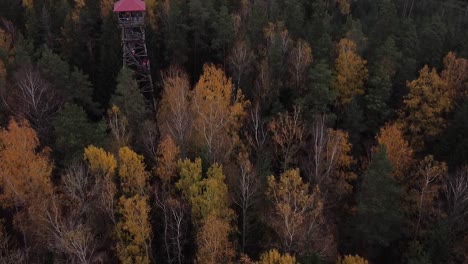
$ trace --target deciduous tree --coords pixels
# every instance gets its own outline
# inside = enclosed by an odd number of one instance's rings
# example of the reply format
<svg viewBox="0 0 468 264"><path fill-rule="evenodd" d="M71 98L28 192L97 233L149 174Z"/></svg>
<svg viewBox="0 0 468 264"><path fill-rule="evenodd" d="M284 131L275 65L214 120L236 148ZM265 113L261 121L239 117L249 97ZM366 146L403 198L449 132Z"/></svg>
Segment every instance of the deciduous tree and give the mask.
<svg viewBox="0 0 468 264"><path fill-rule="evenodd" d="M120 181L120 183L124 196L133 196L137 195L144 196L147 192L149 176L149 173L145 171L145 165L143 161L143 156L139 155L127 147L122 147L119 151L118 155L119 161L118 173Z"/></svg>
<svg viewBox="0 0 468 264"><path fill-rule="evenodd" d="M246 241L246 237L248 230L248 222L250 217L250 211L255 203L257 198L260 185L256 174L247 154L245 153L240 153L238 159L238 165L240 170L240 174L237 179L236 186L234 201L241 209L242 213L242 249L246 248L245 247Z"/></svg>
<svg viewBox="0 0 468 264"><path fill-rule="evenodd" d="M138 194L137 195L127 198L123 196L119 200L118 212L121 220L117 223L116 230L118 240L116 250L117 255L122 264L150 264L151 227L149 219L150 207L147 198Z"/></svg>
<svg viewBox="0 0 468 264"><path fill-rule="evenodd" d="M365 259L357 255L353 256L354 255L347 255L342 258L340 258L337 262L337 264L368 264L369 262Z"/></svg>
<svg viewBox="0 0 468 264"><path fill-rule="evenodd" d="M261 255L258 264L297 264L296 257L292 256L287 253L282 254L275 249L273 249L266 252Z"/></svg>
<svg viewBox="0 0 468 264"><path fill-rule="evenodd" d="M188 140L191 136L192 130L192 116L190 110L190 100L191 96L189 79L187 74L181 69L176 67L172 67L162 74L163 86L164 88L158 113L159 127L162 135L170 134L177 146L181 148L181 152L184 153L187 147Z"/></svg>
<svg viewBox="0 0 468 264"><path fill-rule="evenodd" d="M360 57L356 52L357 48L356 44L350 40L345 38L340 40L337 47L338 49L338 57L336 58L335 65L336 77L333 86L337 93L337 104L341 106L349 104L355 95L362 95L364 92L364 85L368 76L368 71L366 65L367 62Z"/></svg>
<svg viewBox="0 0 468 264"><path fill-rule="evenodd" d="M12 119L9 123L8 128L0 130L0 180L1 190L0 199L3 208L15 208L14 225L23 234L25 246L30 246L27 238L33 238L37 235L44 235L45 229L43 220L46 206L46 202L50 199L53 192L53 188L51 180L53 165L48 157L48 149L38 151L40 144L37 134L25 119L18 122Z"/></svg>
<svg viewBox="0 0 468 264"><path fill-rule="evenodd" d="M412 166L414 162L413 151L404 137L401 124L397 123L388 123L383 127L381 128L379 133L376 137L377 143L381 146L385 147L388 159L391 163L392 167L392 175L396 181L401 182L408 180L409 173Z"/></svg>
<svg viewBox="0 0 468 264"><path fill-rule="evenodd" d="M197 263L203 264L232 263L235 253L234 245L229 240L229 235L232 231L228 221L227 222L214 215L208 215L203 225L197 235L198 250L197 253Z"/></svg>
<svg viewBox="0 0 468 264"><path fill-rule="evenodd" d="M430 69L426 64L419 74L419 78L406 84L410 91L408 95L404 97L404 110L400 115L403 122L411 144L415 150L422 150L425 143L433 139L445 128L446 124L445 115L451 108L450 94L447 88L447 82L441 78L435 69Z"/></svg>
<svg viewBox="0 0 468 264"><path fill-rule="evenodd" d="M418 237L420 231L425 231L433 226L441 217L442 213L438 204L442 191L444 188L445 180L447 176L447 168L446 163L435 161L433 156L429 155L419 162L418 166L418 170L415 177L412 190L410 191L417 206L416 213L417 211L415 231L415 237Z"/></svg>
<svg viewBox="0 0 468 264"><path fill-rule="evenodd" d="M154 171L158 177L162 180L164 184L168 187L174 177L176 177L177 171L177 161L179 154L179 148L175 144L170 135L166 135L161 141L158 147L156 157L157 155L156 161L156 165Z"/></svg>
<svg viewBox="0 0 468 264"><path fill-rule="evenodd" d="M299 108L294 108L293 113L281 113L269 123L269 129L273 134L273 139L281 164L283 171L287 170L291 164L294 164L295 160L295 156L302 146L304 142L306 128L302 118L301 112Z"/></svg>
<svg viewBox="0 0 468 264"><path fill-rule="evenodd" d="M249 101L245 101L241 91L233 95L233 85L230 78L226 77L223 71L213 65L205 65L203 73L194 90L192 108L194 115L194 127L196 131L195 142L203 142L202 148L206 148L207 153L211 161L216 162L224 162L230 154L232 150L239 140L238 132L246 115L245 108Z"/></svg>
<svg viewBox="0 0 468 264"><path fill-rule="evenodd" d="M356 179L356 175L351 171L351 167L355 162L351 154L351 146L346 132L339 130L334 130L326 127L326 120L323 115L322 117L317 117L312 126L311 133L311 140L307 146L307 154L303 166L309 177L309 182L317 184L326 193L330 193L329 202L336 200L347 194L351 193L352 190L351 181Z"/></svg>
<svg viewBox="0 0 468 264"><path fill-rule="evenodd" d="M268 177L268 184L267 197L272 202L273 208L268 220L269 225L275 230L280 240L282 248L286 251L291 252L305 253L309 249L313 249L320 254L325 252L326 248L330 246L327 235L321 234L325 230L324 221L322 213L323 205L320 195L320 189L316 186L311 192L309 189L309 184L302 182L298 169L289 170L280 175L279 180L276 180L274 176Z"/></svg>
<svg viewBox="0 0 468 264"><path fill-rule="evenodd" d="M289 60L289 71L291 75L296 88L297 89L303 89L304 85L305 85L306 75L308 73L308 69L311 64L313 59L312 54L312 50L310 46L306 41L299 39L290 53Z"/></svg>

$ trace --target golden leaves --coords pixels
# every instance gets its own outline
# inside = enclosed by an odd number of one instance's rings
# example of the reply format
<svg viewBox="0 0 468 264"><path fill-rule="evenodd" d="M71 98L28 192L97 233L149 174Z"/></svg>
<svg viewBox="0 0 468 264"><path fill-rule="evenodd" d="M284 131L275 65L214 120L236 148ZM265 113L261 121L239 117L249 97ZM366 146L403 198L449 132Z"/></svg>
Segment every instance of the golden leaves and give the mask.
<svg viewBox="0 0 468 264"><path fill-rule="evenodd" d="M336 78L333 84L333 86L338 93L337 100L339 105L343 106L349 104L352 100L354 96L364 94L364 84L368 77L368 71L366 67L367 61L362 59L356 52L356 44L348 39L344 38L340 40L338 47L338 56L335 62L336 72Z"/></svg>
<svg viewBox="0 0 468 264"><path fill-rule="evenodd" d="M104 175L110 176L113 175L117 167L117 162L115 158L112 154L105 151L101 148L96 147L91 145L85 149L84 154L84 160L87 161L92 172L97 173L101 173Z"/></svg>
<svg viewBox="0 0 468 264"><path fill-rule="evenodd" d="M211 160L214 161L223 161L231 152L234 146L239 140L238 131L246 115L245 108L249 102L245 101L240 89L237 94L233 94L233 85L230 78L227 78L222 70L212 65L205 65L203 73L194 90L192 109L194 113L194 127L197 133L196 142L204 142Z"/></svg>
<svg viewBox="0 0 468 264"><path fill-rule="evenodd" d="M151 227L149 219L150 206L148 204L147 197L136 195L129 198L121 197L119 203L119 210L122 220L117 225L117 235L120 239L117 245L117 254L121 262L125 264L150 264L148 248L149 250L149 243L151 235Z"/></svg>
<svg viewBox="0 0 468 264"><path fill-rule="evenodd" d="M361 257L357 255L353 256L354 255L347 255L343 257L345 258L340 258L337 263L338 264L368 264L368 261Z"/></svg>
<svg viewBox="0 0 468 264"><path fill-rule="evenodd" d="M297 264L296 258L286 253L284 254L279 253L277 249L273 249L269 251L264 253L260 256L260 259L258 263L259 264Z"/></svg>
<svg viewBox="0 0 468 264"><path fill-rule="evenodd" d="M145 165L143 161L143 156L137 154L128 147L124 147L119 150L119 175L123 192L127 195L133 196L134 195L144 195L146 192L147 182L149 178L149 173L145 171Z"/></svg>
<svg viewBox="0 0 468 264"><path fill-rule="evenodd" d="M403 123L411 138L410 142L417 151L423 148L425 141L429 140L435 137L445 128L446 124L444 116L452 107L447 82L440 77L435 69L430 70L427 64L420 72L419 78L406 84L410 91L408 95L404 97L403 101L405 105L404 110L400 115Z"/></svg>

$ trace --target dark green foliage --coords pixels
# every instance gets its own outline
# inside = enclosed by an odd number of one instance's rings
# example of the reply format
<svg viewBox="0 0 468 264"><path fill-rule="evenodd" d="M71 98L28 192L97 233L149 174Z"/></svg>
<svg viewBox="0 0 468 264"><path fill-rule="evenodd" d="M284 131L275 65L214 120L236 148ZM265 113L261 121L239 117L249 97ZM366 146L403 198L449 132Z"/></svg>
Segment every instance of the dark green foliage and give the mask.
<svg viewBox="0 0 468 264"><path fill-rule="evenodd" d="M54 120L53 124L55 140L55 146L54 150L61 154L63 164L69 164L73 161L77 161L81 160L83 151L88 145L103 146L106 133L106 125L104 121L96 122L90 122L83 108L75 104L65 104L64 108L63 108Z"/></svg>
<svg viewBox="0 0 468 264"><path fill-rule="evenodd" d="M170 8L166 19L162 29L164 34L164 42L166 50L165 58L168 63L178 65L182 65L186 63L188 59L188 55L189 47L187 37L188 39L188 33L189 27L187 23L187 18L185 15L186 10L182 9L187 6L185 6L183 1L177 0L170 0L171 8Z"/></svg>
<svg viewBox="0 0 468 264"><path fill-rule="evenodd" d="M386 155L386 150L382 146L375 154L367 170L364 174L357 196L357 214L354 221L355 234L354 238L356 242L361 241L357 244L363 244L367 247L388 247L390 244L401 236L401 222L402 216L400 210L401 192L400 188L391 176L392 167Z"/></svg>
<svg viewBox="0 0 468 264"><path fill-rule="evenodd" d="M335 97L334 92L330 89L330 85L332 82L333 75L331 70L329 66L326 62L322 60L314 64L311 68L309 72L309 79L306 85L306 89L303 94L300 94L296 100L295 104L301 107L304 113L304 117L310 122L314 121L315 116L320 114L329 112L328 106L332 103Z"/></svg>
<svg viewBox="0 0 468 264"><path fill-rule="evenodd" d="M214 30L214 37L211 41L211 50L216 54L218 54L218 59L221 61L225 61L227 53L234 38L234 28L233 21L231 16L228 12L227 6L221 6L220 11L216 14L216 18L213 22L212 27Z"/></svg>
<svg viewBox="0 0 468 264"><path fill-rule="evenodd" d="M96 84L93 94L97 102L106 107L108 103L116 85L115 81L122 66L122 52L120 40L120 31L118 27L117 22L114 16L109 16L108 18L104 19L101 27L102 29L102 33L99 41L100 55L98 68Z"/></svg>
<svg viewBox="0 0 468 264"><path fill-rule="evenodd" d="M392 115L392 110L390 105L390 101L392 93L393 83L392 81L399 68L399 62L401 59L401 54L398 49L394 40L392 37L388 37L383 44L376 50L376 54L374 60L370 62L370 77L368 83L368 88L364 97L366 110L366 119L368 127L373 133L377 132L378 128L383 125L386 120Z"/></svg>
<svg viewBox="0 0 468 264"><path fill-rule="evenodd" d="M146 117L146 111L144 98L140 91L140 90L136 81L133 77L134 72L129 69L124 67L121 70L117 78L117 87L115 93L111 99L111 105L117 106L123 114L125 116L126 116L132 129L137 130L142 123L140 122Z"/></svg>
<svg viewBox="0 0 468 264"><path fill-rule="evenodd" d="M437 147L437 151L442 158L447 161L451 168L456 168L463 165L468 163L468 103L465 103L456 113L454 119L441 137L441 141Z"/></svg>
<svg viewBox="0 0 468 264"><path fill-rule="evenodd" d="M41 71L47 79L51 82L53 86L61 96L67 100L71 100L87 108L92 107L92 90L90 81L88 80L88 76L84 74L81 70L75 67L71 68L68 63L60 58L60 56L54 53L46 47L44 47L41 58L38 62L38 65Z"/></svg>

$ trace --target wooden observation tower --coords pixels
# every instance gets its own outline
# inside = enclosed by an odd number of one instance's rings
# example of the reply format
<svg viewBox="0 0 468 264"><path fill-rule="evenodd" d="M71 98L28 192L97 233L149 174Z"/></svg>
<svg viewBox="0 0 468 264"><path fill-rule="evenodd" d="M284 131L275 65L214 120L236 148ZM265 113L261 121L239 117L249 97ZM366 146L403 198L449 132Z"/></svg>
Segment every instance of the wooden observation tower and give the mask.
<svg viewBox="0 0 468 264"><path fill-rule="evenodd" d="M114 4L114 10L118 15L119 23L122 33L121 37L122 41L123 57L123 66L132 69L135 73L136 79L149 107L152 107L154 100L154 92L150 69L150 62L148 57L145 39L145 11L146 9L144 0L120 0Z"/></svg>

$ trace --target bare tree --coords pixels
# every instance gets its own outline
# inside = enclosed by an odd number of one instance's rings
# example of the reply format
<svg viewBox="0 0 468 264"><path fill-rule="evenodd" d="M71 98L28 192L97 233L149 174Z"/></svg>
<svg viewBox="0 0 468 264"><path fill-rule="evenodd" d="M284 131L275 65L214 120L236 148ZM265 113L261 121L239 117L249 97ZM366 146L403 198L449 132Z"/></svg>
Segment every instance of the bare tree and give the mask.
<svg viewBox="0 0 468 264"><path fill-rule="evenodd" d="M420 163L420 167L417 176L416 182L418 194L417 205L418 214L417 218L417 222L415 230L415 236L419 235L419 232L423 215L424 212L432 209L435 198L439 196L439 192L442 188L442 180L446 177L447 173L447 166L442 162L438 162L434 160L432 156L427 156Z"/></svg>
<svg viewBox="0 0 468 264"><path fill-rule="evenodd" d="M57 253L66 255L67 260L71 263L89 264L92 263L92 257L95 247L95 240L91 230L85 223L82 223L80 219L73 216L72 214L64 215L62 208L57 199L56 198L49 201L49 209L46 215L46 220L49 225L49 234L48 245L51 250Z"/></svg>
<svg viewBox="0 0 468 264"><path fill-rule="evenodd" d="M156 204L161 210L163 215L164 235L164 242L168 263L176 263L180 264L183 263L183 248L187 242L186 237L186 233L188 221L188 208L186 204L177 199L171 197L168 193L162 190L155 193L156 200Z"/></svg>
<svg viewBox="0 0 468 264"><path fill-rule="evenodd" d="M63 102L50 87L48 83L43 79L38 70L30 66L25 66L14 75L15 85L10 88L13 89L2 95L2 101L8 111L14 116L19 119L24 118L28 120L36 131L40 134L43 139L47 134L51 119L55 113L59 110Z"/></svg>
<svg viewBox="0 0 468 264"><path fill-rule="evenodd" d="M242 40L235 43L230 55L228 59L230 66L233 72L234 79L236 80L236 89L240 88L241 79L243 75L248 69L253 60L254 56L252 51L245 41Z"/></svg>
<svg viewBox="0 0 468 264"><path fill-rule="evenodd" d="M14 247L11 239L7 234L3 226L3 223L1 223L0 232L0 263L5 264L17 264L28 263L27 260L27 254L23 250L17 249Z"/></svg>
<svg viewBox="0 0 468 264"><path fill-rule="evenodd" d="M465 229L468 218L468 167L464 166L458 170L453 176L449 178L448 182L445 189L445 195L447 199L448 207L448 218L450 225L455 232L460 229Z"/></svg>
<svg viewBox="0 0 468 264"><path fill-rule="evenodd" d="M254 108L250 112L248 126L248 132L247 139L250 145L257 153L263 150L267 140L268 132L268 128L267 123L262 117L260 111L260 107L257 103Z"/></svg>
<svg viewBox="0 0 468 264"><path fill-rule="evenodd" d="M293 78L297 89L302 89L304 85L305 78L308 68L312 62L313 59L312 54L312 50L310 46L306 41L302 40L298 40L295 46L292 50L289 57L289 63L291 67L289 67L289 71Z"/></svg>
<svg viewBox="0 0 468 264"><path fill-rule="evenodd" d="M147 156L154 162L156 162L157 154L158 143L159 133L156 123L155 123L151 121L146 121L143 125L143 130L142 143Z"/></svg>
<svg viewBox="0 0 468 264"><path fill-rule="evenodd" d="M259 189L259 183L251 163L248 158L247 154L240 154L238 160L240 170L240 174L237 180L234 201L241 209L242 213L242 249L244 250L246 243L246 235L248 231L248 227L249 213L251 208L255 204Z"/></svg>
<svg viewBox="0 0 468 264"><path fill-rule="evenodd" d="M276 118L269 123L269 128L273 135L273 141L280 159L283 171L286 171L288 167L294 160L296 154L300 149L304 141L305 135L305 125L302 119L300 108L295 107L292 113L283 113L279 114Z"/></svg>
<svg viewBox="0 0 468 264"><path fill-rule="evenodd" d="M108 115L108 119L107 121L110 128L115 141L116 142L118 147L122 147L128 145L129 139L130 137L128 129L127 131L128 126L128 122L127 118L123 115L122 114L119 108L115 106L112 106L110 110L109 108Z"/></svg>

